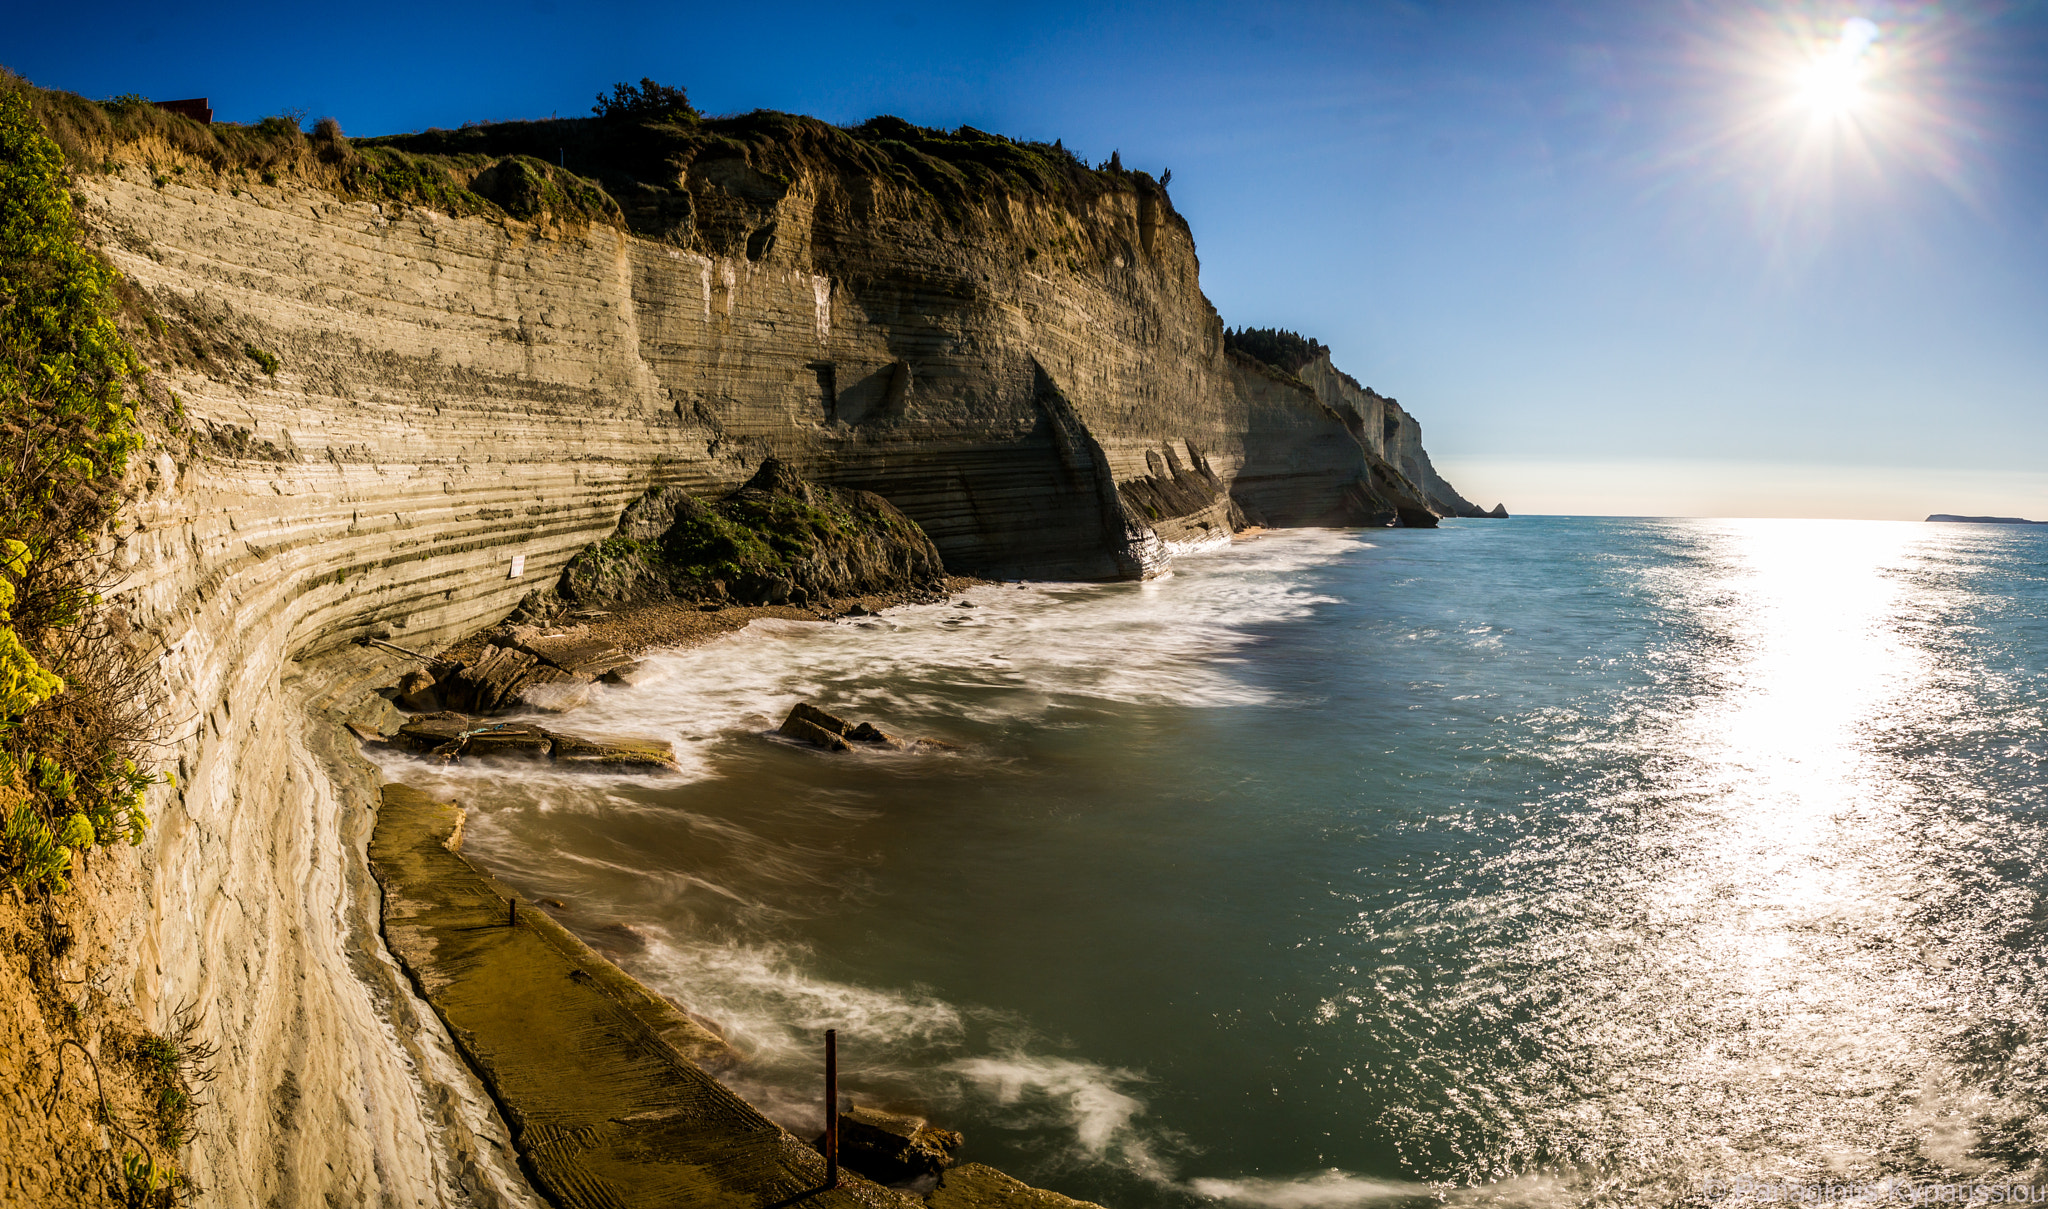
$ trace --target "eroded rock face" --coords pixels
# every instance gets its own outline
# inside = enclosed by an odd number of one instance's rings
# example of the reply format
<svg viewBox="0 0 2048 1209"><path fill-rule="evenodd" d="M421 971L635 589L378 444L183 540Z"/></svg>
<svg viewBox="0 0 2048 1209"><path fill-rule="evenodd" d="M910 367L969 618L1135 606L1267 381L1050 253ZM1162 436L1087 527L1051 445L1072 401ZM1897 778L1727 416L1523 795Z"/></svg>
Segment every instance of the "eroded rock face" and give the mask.
<svg viewBox="0 0 2048 1209"><path fill-rule="evenodd" d="M431 652L504 617L657 488L715 500L746 484L772 456L817 484L874 493L920 525L950 570L1054 578L1139 577L1244 514L1276 526L1355 515L1379 497L1367 448L1315 393L1253 374L1223 355L1220 322L1200 292L1192 237L1161 191L1142 185L1067 202L991 192L945 213L910 185L813 168L799 156L772 172L743 153L692 164L638 236L607 225L473 218L234 177L161 146L148 153L188 169L159 183L142 159L76 179L82 215L164 332L146 351L183 417L135 461L136 494L109 551L124 580L115 602L157 646L169 717L190 718L164 759L178 783L151 791L149 841L91 875L135 929L108 975L142 1017L163 1028L177 1003L205 1003L207 1034L237 1078L216 1084L185 1166L222 1207L321 1201L536 1204L489 1102L434 1020L382 955L362 842L375 773L339 736L347 710L415 664L352 640L376 632L409 649ZM542 661L504 646L504 666L468 681L501 703ZM491 185L519 204L534 182L509 169ZM275 375L241 355L245 344L277 355Z"/></svg>

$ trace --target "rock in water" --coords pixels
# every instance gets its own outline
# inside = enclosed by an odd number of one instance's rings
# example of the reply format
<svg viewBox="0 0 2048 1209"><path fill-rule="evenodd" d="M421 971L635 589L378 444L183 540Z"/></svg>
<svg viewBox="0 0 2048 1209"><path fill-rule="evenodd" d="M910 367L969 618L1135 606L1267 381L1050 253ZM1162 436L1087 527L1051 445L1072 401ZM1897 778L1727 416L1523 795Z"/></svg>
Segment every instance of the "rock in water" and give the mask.
<svg viewBox="0 0 2048 1209"><path fill-rule="evenodd" d="M472 725L471 719L465 715L453 712L438 712L408 719L401 727L395 738L404 745L422 751L430 751L455 741Z"/></svg>
<svg viewBox="0 0 2048 1209"><path fill-rule="evenodd" d="M548 733L535 726L517 723L483 723L458 713L443 713L413 717L397 731L396 741L412 748L449 759L467 756L510 755L545 757L551 748Z"/></svg>
<svg viewBox="0 0 2048 1209"><path fill-rule="evenodd" d="M938 1174L953 1165L953 1153L964 1141L960 1133L931 1125L924 1118L855 1105L839 1118L840 1158L843 1165L879 1183L890 1184Z"/></svg>
<svg viewBox="0 0 2048 1209"><path fill-rule="evenodd" d="M628 687L659 683L666 678L666 674L648 663L637 661L611 669L600 678L607 684Z"/></svg>
<svg viewBox="0 0 2048 1209"><path fill-rule="evenodd" d="M828 750L843 751L849 748L843 736L849 727L845 721L800 701L790 712L778 729L778 734Z"/></svg>
<svg viewBox="0 0 2048 1209"><path fill-rule="evenodd" d="M548 733L539 727L528 724L508 723L479 727L469 738L465 754L476 756L508 755L539 758L549 755L551 743Z"/></svg>
<svg viewBox="0 0 2048 1209"><path fill-rule="evenodd" d="M843 751L849 749L849 742L900 749L908 745L904 741L867 722L855 724L805 702L799 702L792 708L777 732L785 737L800 740L828 750Z"/></svg>
<svg viewBox="0 0 2048 1209"><path fill-rule="evenodd" d="M805 719L790 719L778 731L786 737L803 741L824 749L838 751L849 750L848 745L842 737Z"/></svg>
<svg viewBox="0 0 2048 1209"><path fill-rule="evenodd" d="M798 702L790 711L780 729L782 733L791 734L791 724L798 722L806 723L842 738L852 726L845 720L813 706L806 702Z"/></svg>
<svg viewBox="0 0 2048 1209"><path fill-rule="evenodd" d="M867 722L863 722L843 733L847 741L895 747L901 747L901 741Z"/></svg>
<svg viewBox="0 0 2048 1209"><path fill-rule="evenodd" d="M595 769L618 771L676 771L678 767L671 744L663 740L648 738L614 738L595 740L551 732L553 760L559 764Z"/></svg>
<svg viewBox="0 0 2048 1209"><path fill-rule="evenodd" d="M1485 514L1490 518L1499 519L1508 519L1509 515L1503 503L1497 503L1491 511Z"/></svg>

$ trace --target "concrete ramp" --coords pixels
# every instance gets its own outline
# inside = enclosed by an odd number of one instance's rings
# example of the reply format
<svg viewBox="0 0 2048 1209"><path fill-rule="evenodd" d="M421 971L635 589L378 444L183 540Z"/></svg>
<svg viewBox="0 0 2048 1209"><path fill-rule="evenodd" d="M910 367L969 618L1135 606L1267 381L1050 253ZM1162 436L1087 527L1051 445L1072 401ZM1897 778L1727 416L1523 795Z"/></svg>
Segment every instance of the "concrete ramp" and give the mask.
<svg viewBox="0 0 2048 1209"><path fill-rule="evenodd" d="M459 856L463 812L409 787L386 784L369 848L370 866L383 890L383 927L388 945L492 1094L510 1127L522 1166L539 1190L565 1209L632 1209L693 1206L919 1209L922 1201L845 1172L838 1190L823 1191L824 1159L732 1093L701 1066L730 1058L723 1042L604 960L541 912L524 904L512 921L508 890Z"/></svg>

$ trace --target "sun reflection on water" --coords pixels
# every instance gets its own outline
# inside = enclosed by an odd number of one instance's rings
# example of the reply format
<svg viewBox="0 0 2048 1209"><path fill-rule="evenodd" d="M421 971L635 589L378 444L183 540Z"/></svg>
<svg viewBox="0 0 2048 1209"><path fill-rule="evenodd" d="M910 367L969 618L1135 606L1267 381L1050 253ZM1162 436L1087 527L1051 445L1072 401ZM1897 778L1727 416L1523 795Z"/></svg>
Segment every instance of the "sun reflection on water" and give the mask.
<svg viewBox="0 0 2048 1209"><path fill-rule="evenodd" d="M2016 1060L2038 1048L2040 1003L2003 944L2032 917L2037 894L1985 869L2038 845L2032 817L1986 814L1976 777L1950 778L1955 752L1927 742L1929 727L1985 727L1975 673L1948 639L1966 626L1948 534L1904 524L1741 521L1670 524L1671 553L1616 577L1642 593L1665 636L1645 656L1647 687L1605 719L1549 709L1494 758L1543 760L1548 790L1524 805L1511 853L1482 862L1484 891L1461 905L1406 905L1361 929L1384 942L1448 927L1478 960L1446 983L1379 971L1377 1031L1458 1039L1416 1043L1418 1105L1392 1107L1413 1165L1484 1185L1542 1170L1576 1172L1569 1196L1669 1204L1705 1178L1770 1180L2007 1172L2038 1164L2038 1109L2015 1077ZM1393 944L1403 967L1422 967L1429 945Z"/></svg>

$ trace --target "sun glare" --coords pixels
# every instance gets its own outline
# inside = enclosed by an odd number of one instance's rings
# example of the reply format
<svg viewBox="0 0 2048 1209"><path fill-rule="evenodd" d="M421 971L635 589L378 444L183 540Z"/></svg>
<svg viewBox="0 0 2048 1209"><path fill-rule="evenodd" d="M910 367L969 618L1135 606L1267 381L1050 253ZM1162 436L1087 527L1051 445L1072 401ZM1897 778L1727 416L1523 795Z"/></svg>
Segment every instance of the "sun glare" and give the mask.
<svg viewBox="0 0 2048 1209"><path fill-rule="evenodd" d="M1933 180L1967 202L1972 192L1965 158L1972 133L1962 122L1953 81L1961 79L1960 24L1935 3L1888 3L1880 20L1839 10L1829 19L1811 15L1812 6L1776 0L1727 5L1701 27L1695 51L1702 87L1690 97L1698 124L1673 149L1668 162L1713 182L1703 198L1740 201L1749 220L1789 266L1827 246L1829 230L1848 207L1900 198L1915 182Z"/></svg>
<svg viewBox="0 0 2048 1209"><path fill-rule="evenodd" d="M1845 21L1838 40L1820 50L1798 73L1796 80L1796 96L1813 114L1825 118L1841 118L1851 116L1865 100L1865 80L1870 69L1870 51L1880 35L1879 27L1867 18L1853 17Z"/></svg>

